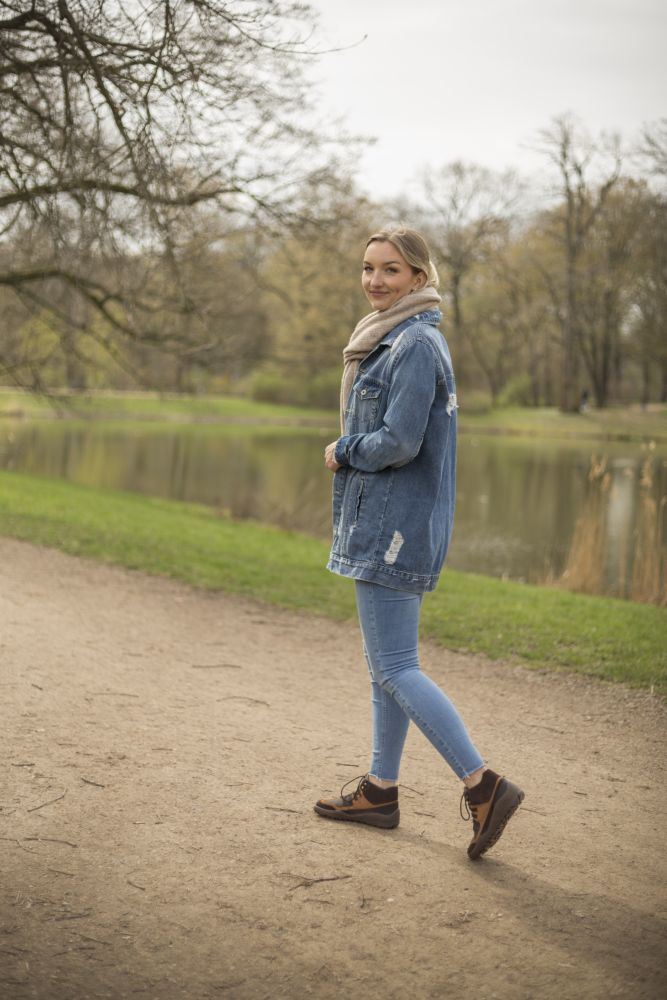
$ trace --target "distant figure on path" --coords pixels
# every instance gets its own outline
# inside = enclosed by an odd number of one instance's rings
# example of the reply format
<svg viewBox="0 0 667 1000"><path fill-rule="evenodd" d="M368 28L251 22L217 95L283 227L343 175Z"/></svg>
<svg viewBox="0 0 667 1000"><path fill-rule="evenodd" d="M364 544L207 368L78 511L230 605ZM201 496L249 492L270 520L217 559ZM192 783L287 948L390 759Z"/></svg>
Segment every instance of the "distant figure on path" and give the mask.
<svg viewBox="0 0 667 1000"><path fill-rule="evenodd" d="M328 569L355 581L357 607L371 687L373 746L369 772L360 779L355 790L336 799L320 799L314 807L319 816L391 829L399 824L398 784L401 756L411 719L465 784L460 805L473 820L473 835L467 854L476 860L494 844L525 795L519 787L485 766L452 702L419 668L418 629L423 593L435 589L445 558L452 528L455 500L457 415L456 386L448 347L440 330L438 275L423 237L411 229L396 229L373 234L366 245L361 285L374 310L358 323L345 350L341 395L341 437L325 448L325 464L333 473L333 542Z"/></svg>

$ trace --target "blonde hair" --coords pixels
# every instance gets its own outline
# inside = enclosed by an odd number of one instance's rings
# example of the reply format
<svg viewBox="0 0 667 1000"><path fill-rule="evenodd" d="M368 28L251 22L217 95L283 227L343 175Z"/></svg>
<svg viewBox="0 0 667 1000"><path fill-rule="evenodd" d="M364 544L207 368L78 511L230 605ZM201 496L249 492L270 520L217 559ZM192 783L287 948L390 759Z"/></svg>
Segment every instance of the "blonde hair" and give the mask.
<svg viewBox="0 0 667 1000"><path fill-rule="evenodd" d="M373 242L388 242L392 243L411 267L415 273L424 273L427 279L425 287L432 287L437 288L439 284L439 278L437 270L431 258L428 246L424 238L415 230L404 227L397 227L379 231L368 238L366 248Z"/></svg>

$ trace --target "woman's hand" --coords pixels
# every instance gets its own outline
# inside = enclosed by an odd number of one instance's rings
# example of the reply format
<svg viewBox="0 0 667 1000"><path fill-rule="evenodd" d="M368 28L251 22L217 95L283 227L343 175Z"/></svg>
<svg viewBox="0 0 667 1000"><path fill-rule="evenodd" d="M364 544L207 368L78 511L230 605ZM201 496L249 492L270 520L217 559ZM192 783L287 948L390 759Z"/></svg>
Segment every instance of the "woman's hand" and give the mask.
<svg viewBox="0 0 667 1000"><path fill-rule="evenodd" d="M335 441L326 446L324 454L325 464L326 468L334 472L341 468L340 464L335 461L335 449L338 442Z"/></svg>

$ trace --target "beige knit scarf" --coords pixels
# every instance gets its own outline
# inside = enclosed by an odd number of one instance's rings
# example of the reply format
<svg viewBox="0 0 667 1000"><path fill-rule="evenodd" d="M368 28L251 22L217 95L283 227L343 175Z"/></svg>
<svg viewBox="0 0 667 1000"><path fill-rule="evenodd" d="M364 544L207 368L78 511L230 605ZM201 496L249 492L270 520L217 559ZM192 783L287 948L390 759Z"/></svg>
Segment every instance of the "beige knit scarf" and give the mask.
<svg viewBox="0 0 667 1000"><path fill-rule="evenodd" d="M341 384L340 403L340 412L341 430L344 434L344 415L351 388L357 373L360 361L375 348L384 337L388 333L404 320L420 312L437 308L442 299L434 287L428 286L400 298L393 306L383 311L375 310L361 319L355 328L347 345L343 350L344 368Z"/></svg>

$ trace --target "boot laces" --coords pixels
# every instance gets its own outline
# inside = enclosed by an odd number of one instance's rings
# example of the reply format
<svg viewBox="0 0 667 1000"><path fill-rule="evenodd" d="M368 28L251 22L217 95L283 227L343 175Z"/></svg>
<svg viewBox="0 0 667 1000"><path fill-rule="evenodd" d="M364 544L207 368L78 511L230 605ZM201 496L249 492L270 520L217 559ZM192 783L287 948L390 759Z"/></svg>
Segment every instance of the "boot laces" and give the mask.
<svg viewBox="0 0 667 1000"><path fill-rule="evenodd" d="M465 821L469 821L472 817L473 825L473 830L477 829L479 825L477 812L478 806L470 801L469 794L469 790L465 788L460 801L460 812L461 818Z"/></svg>
<svg viewBox="0 0 667 1000"><path fill-rule="evenodd" d="M367 774L365 774L351 779L342 786L341 791L341 798L346 805L350 805L354 803L357 798L361 796L368 777ZM358 782L357 788L352 792L346 794L344 790L355 781Z"/></svg>

